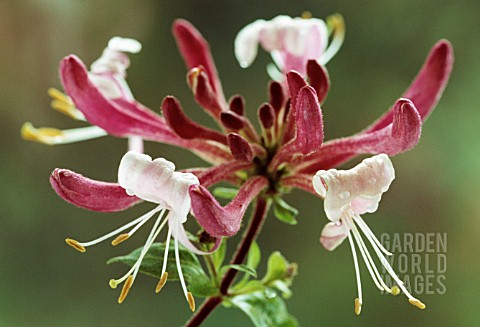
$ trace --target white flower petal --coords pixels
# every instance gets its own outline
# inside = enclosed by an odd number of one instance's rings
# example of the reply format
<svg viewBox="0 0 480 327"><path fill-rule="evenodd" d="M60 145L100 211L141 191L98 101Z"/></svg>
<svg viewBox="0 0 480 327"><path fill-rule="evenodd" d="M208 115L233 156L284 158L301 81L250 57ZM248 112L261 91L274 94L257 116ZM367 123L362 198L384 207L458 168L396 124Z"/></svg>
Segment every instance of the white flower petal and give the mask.
<svg viewBox="0 0 480 327"><path fill-rule="evenodd" d="M198 178L194 175L190 173L174 172L175 167L173 163L162 158L152 160L150 156L132 151L128 151L124 156L121 161L119 168L118 177L120 185L124 188L128 194L135 195L144 200L160 204L184 217L183 224L190 210L191 203L190 202L189 189L190 185L199 184Z"/></svg>
<svg viewBox="0 0 480 327"><path fill-rule="evenodd" d="M207 252L200 250L189 240L182 222L186 220L186 216L179 215L179 214L171 210L168 215L168 222L170 230L174 238L178 240L182 245L190 251L196 254L202 255L211 254L211 252Z"/></svg>
<svg viewBox="0 0 480 327"><path fill-rule="evenodd" d="M348 227L343 224L339 222L338 223L330 222L326 224L321 233L320 242L327 250L332 251L342 243L348 235Z"/></svg>
<svg viewBox="0 0 480 327"><path fill-rule="evenodd" d="M121 52L136 53L140 52L142 47L141 43L135 39L118 37L114 37L108 42L108 47L113 50Z"/></svg>
<svg viewBox="0 0 480 327"><path fill-rule="evenodd" d="M337 221L346 210L352 209L356 214L360 215L367 212L372 212L376 211L382 194L387 191L391 183L395 177L393 165L387 155L382 154L366 159L355 167L349 170L341 171L333 169L326 171L321 171L317 172L312 181L315 189L320 195L325 197L325 202L324 207L328 218L332 221Z"/></svg>
<svg viewBox="0 0 480 327"><path fill-rule="evenodd" d="M235 55L241 67L245 68L251 65L257 55L258 50L258 46L260 34L264 26L265 22L264 20L258 20L244 27L237 35L234 42L234 47Z"/></svg>

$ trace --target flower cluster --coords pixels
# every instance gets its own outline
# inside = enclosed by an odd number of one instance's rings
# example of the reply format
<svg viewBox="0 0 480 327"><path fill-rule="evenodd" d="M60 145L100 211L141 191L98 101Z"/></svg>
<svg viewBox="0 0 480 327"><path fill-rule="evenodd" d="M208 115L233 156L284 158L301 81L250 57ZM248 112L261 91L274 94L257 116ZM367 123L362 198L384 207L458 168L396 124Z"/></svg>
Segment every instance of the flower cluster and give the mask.
<svg viewBox="0 0 480 327"><path fill-rule="evenodd" d="M183 277L179 248L207 257L218 248L223 238L232 237L240 230L245 212L251 202L261 200L278 205L282 195L296 188L313 194L324 200L325 216L330 220L321 233L320 242L328 250L334 250L347 237L352 249L358 286L358 296L355 300L355 313L361 313L362 293L356 247L360 253L373 280L379 289L397 295L402 290L412 304L422 309L426 306L409 293L384 256L391 254L384 249L360 215L376 211L383 193L387 191L395 176L389 157L412 149L419 141L422 125L437 103L448 81L453 61L452 47L446 40L439 41L433 48L412 84L385 114L361 132L339 139L324 141L324 125L321 107L329 91L330 83L325 65L341 47L345 30L343 20L339 15L330 16L326 21L305 16L301 18L279 16L270 21L258 20L240 31L235 41L235 54L242 68L249 66L255 58L259 44L272 55L274 63L268 69L273 78L268 87L268 101L259 105L257 113L261 129L256 131L246 112L243 97L235 94L227 102L207 42L191 24L183 20L174 21L173 29L174 37L188 69L187 80L196 101L217 124L217 129L202 126L189 118L176 98L168 95L163 100L160 115L140 104L131 93L126 80L126 70L129 66L128 53L138 53L142 46L133 39L113 38L99 59L88 69L78 57L70 55L60 62L60 76L65 94L52 88L49 92L53 98L52 107L76 120L88 122L91 126L65 131L49 128L36 129L28 122L22 128L23 138L52 145L80 141L106 135L129 138L129 150L121 160L118 170L118 183L95 181L67 169L55 169L50 178L53 188L61 198L79 207L95 211L112 212L124 210L142 201L155 203L155 207L147 213L110 233L90 242L79 242L67 237L67 243L83 253L90 246L113 237L112 246L125 241L150 220L154 220L153 227L136 261L124 276L110 281L111 288L124 283L118 302L123 302L141 267L143 259L164 227L168 224L162 268L156 291L160 291L168 278L167 261L172 236L177 273L186 299L191 309L195 311L195 302ZM163 158L153 159L143 153L143 140L171 144L190 151L207 162L208 167L176 171L173 163ZM237 189L229 204L222 206L208 189L220 182L230 183ZM189 214L193 215L209 241L205 243L199 238L187 234L183 226ZM398 286L389 287L383 281L367 248L367 242ZM334 168L364 153L372 156L351 169L343 171ZM218 292L222 296L227 296L231 281L223 280ZM250 230L247 239L251 242L257 233Z"/></svg>

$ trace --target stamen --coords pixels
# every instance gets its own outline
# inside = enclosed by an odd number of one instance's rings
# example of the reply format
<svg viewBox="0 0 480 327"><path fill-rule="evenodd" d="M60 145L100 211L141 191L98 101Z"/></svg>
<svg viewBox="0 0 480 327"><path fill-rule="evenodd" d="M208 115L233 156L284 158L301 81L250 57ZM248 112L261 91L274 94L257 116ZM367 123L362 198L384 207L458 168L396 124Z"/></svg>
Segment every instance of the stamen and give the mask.
<svg viewBox="0 0 480 327"><path fill-rule="evenodd" d="M168 278L168 272L163 272L161 277L156 287L155 292L158 293L159 293L165 284Z"/></svg>
<svg viewBox="0 0 480 327"><path fill-rule="evenodd" d="M189 304L189 306L192 312L196 311L195 310L195 301L193 296L191 292L188 292L187 295L187 300Z"/></svg>
<svg viewBox="0 0 480 327"><path fill-rule="evenodd" d="M361 311L361 306L362 304L359 298L356 298L354 304L355 302L355 310L354 308L356 315L360 315Z"/></svg>
<svg viewBox="0 0 480 327"><path fill-rule="evenodd" d="M309 11L305 11L301 14L301 18L305 19L309 19L312 18L312 13Z"/></svg>
<svg viewBox="0 0 480 327"><path fill-rule="evenodd" d="M377 287L381 290L384 290L390 293L393 291L385 284L368 250L364 241L354 223L354 221L347 218L349 228L352 230L365 262L372 278ZM372 240L369 240L373 247Z"/></svg>
<svg viewBox="0 0 480 327"><path fill-rule="evenodd" d="M343 43L344 38L345 34L345 24L342 16L338 14L335 14L327 17L327 24L329 31L333 34L332 41L325 52L322 55L319 60L320 63L324 65L330 61L333 57L339 50Z"/></svg>
<svg viewBox="0 0 480 327"><path fill-rule="evenodd" d="M67 95L55 88L49 88L48 91L47 90L49 96L54 99L57 100L64 102L73 104L71 100Z"/></svg>
<svg viewBox="0 0 480 327"><path fill-rule="evenodd" d="M190 292L187 291L187 289L183 275L181 266L180 261L178 245L178 240L179 239L175 238L175 256L177 268L178 273L180 282L186 298L192 311L195 309L194 306L193 297ZM174 222L176 226L173 227L177 229L177 231L176 235L179 235L178 230L180 222L176 221L177 222ZM192 302L193 304L193 310L192 307Z"/></svg>
<svg viewBox="0 0 480 327"><path fill-rule="evenodd" d="M66 241L66 243L75 249L82 253L86 252L86 250L84 246L82 245L77 241L73 239L68 238L64 240Z"/></svg>
<svg viewBox="0 0 480 327"><path fill-rule="evenodd" d="M162 276L166 273L167 263L168 258L169 246L171 238L171 230L170 228L168 229L167 238L165 243L165 247L164 258L162 268Z"/></svg>
<svg viewBox="0 0 480 327"><path fill-rule="evenodd" d="M374 234L369 227L361 217L362 216L356 215L358 214L353 214L352 216L364 233L369 240L370 242L374 241L383 253L384 252L387 256L392 256L393 254L384 248L384 247Z"/></svg>
<svg viewBox="0 0 480 327"><path fill-rule="evenodd" d="M127 240L130 236L128 233L125 233L120 235L111 242L112 245L115 246Z"/></svg>
<svg viewBox="0 0 480 327"><path fill-rule="evenodd" d="M426 305L417 299L409 299L409 302L413 305L417 307L422 310L426 308Z"/></svg>
<svg viewBox="0 0 480 327"><path fill-rule="evenodd" d="M53 141L56 139L60 139L63 135L62 131L54 128L41 128L37 129L29 122L27 122L22 125L21 130L21 135L23 139L51 145L56 143Z"/></svg>
<svg viewBox="0 0 480 327"><path fill-rule="evenodd" d="M357 257L355 248L350 232L348 232L347 237L348 237L352 252L352 256L354 261L355 270L357 282L358 300L358 301L361 305L362 301L362 295L361 282L359 270Z"/></svg>
<svg viewBox="0 0 480 327"><path fill-rule="evenodd" d="M399 293L400 295L400 290L397 286L393 286L391 289L391 294L394 294L392 295L397 296Z"/></svg>
<svg viewBox="0 0 480 327"><path fill-rule="evenodd" d="M416 299L409 293L404 284L399 278L391 266L382 253L379 249L375 242L372 242L372 240L370 240L372 247L380 260L382 264L390 275L395 281L398 285L398 286L404 293L409 299L409 301L415 301L410 303L417 306L415 303L419 303L424 306L426 306L418 300Z"/></svg>
<svg viewBox="0 0 480 327"><path fill-rule="evenodd" d="M361 236L353 223L354 222L349 222L348 225L352 232L359 248L361 254L369 272L372 279L377 287L381 290L385 290L383 283L379 282L380 277L375 265L365 245ZM348 221L350 218L345 219ZM390 289L387 287L388 291Z"/></svg>
<svg viewBox="0 0 480 327"><path fill-rule="evenodd" d="M112 289L116 289L118 285L118 282L114 279L110 279L109 284L109 285Z"/></svg>
<svg viewBox="0 0 480 327"><path fill-rule="evenodd" d="M141 226L142 225L148 220L157 212L162 209L159 205L157 207L138 218L128 223L109 233L94 240L88 242L80 243L78 243L84 247L86 247L91 246L101 242L137 224ZM129 234L132 235L131 231Z"/></svg>
<svg viewBox="0 0 480 327"><path fill-rule="evenodd" d="M60 91L54 88L49 88L48 93L53 100L51 103L51 107L56 110L60 112L73 119L81 121L86 121L85 117L81 111L76 108L74 104L69 97Z"/></svg>
<svg viewBox="0 0 480 327"><path fill-rule="evenodd" d="M133 283L134 278L133 277L131 274L127 279L122 289L121 293L119 297L118 302L120 304L124 301Z"/></svg>
<svg viewBox="0 0 480 327"><path fill-rule="evenodd" d="M71 129L65 130L61 130L53 128L35 128L30 122L25 122L21 129L21 135L25 140L34 141L45 144L51 145L72 143L96 138L104 136L108 134L105 130L97 126L93 126Z"/></svg>

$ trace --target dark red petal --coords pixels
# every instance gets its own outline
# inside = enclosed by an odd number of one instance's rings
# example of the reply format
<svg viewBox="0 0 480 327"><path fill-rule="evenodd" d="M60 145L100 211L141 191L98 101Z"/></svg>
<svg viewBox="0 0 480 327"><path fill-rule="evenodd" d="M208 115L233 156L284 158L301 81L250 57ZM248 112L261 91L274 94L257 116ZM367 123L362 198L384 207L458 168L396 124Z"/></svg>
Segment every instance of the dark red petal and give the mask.
<svg viewBox="0 0 480 327"><path fill-rule="evenodd" d="M433 47L420 71L410 86L402 96L411 100L415 105L423 121L427 120L426 119L433 110L438 102L446 86L450 76L454 60L453 53L453 49L450 43L446 40L441 40ZM372 132L383 128L392 122L393 112L393 106L389 111L364 132Z"/></svg>
<svg viewBox="0 0 480 327"><path fill-rule="evenodd" d="M357 155L362 154L374 154L385 153L391 156L407 151L414 147L418 143L421 132L421 117L412 102L407 99L399 99L394 106L392 123L380 130L374 132L333 140L325 143L319 151L304 158L299 159L292 163L292 167L295 167L299 172L312 174L321 169L327 169L335 167Z"/></svg>
<svg viewBox="0 0 480 327"><path fill-rule="evenodd" d="M248 163L252 161L254 157L254 153L252 147L248 141L239 134L235 133L229 133L227 138L229 147L234 158L237 160Z"/></svg>
<svg viewBox="0 0 480 327"><path fill-rule="evenodd" d="M177 99L172 96L167 96L162 103L162 112L167 124L176 134L185 139L203 139L215 141L227 145L227 143L225 135L221 133L198 124L192 121L185 115L181 106Z"/></svg>
<svg viewBox="0 0 480 327"><path fill-rule="evenodd" d="M67 202L82 208L94 211L105 212L112 212L124 210L143 200L133 196L128 195L122 187L116 183L110 183L92 180L72 171L64 169L55 169L50 176L50 182L56 193Z"/></svg>
<svg viewBox="0 0 480 327"><path fill-rule="evenodd" d="M314 88L317 94L319 102L323 103L327 96L330 86L330 82L329 78L328 73L325 67L321 65L315 60L309 60L307 63L307 77L308 75L310 85Z"/></svg>
<svg viewBox="0 0 480 327"><path fill-rule="evenodd" d="M235 235L239 230L242 219L247 208L250 203L263 189L267 187L269 183L267 179L261 176L257 176L248 180L244 183L235 197L227 206L222 207L206 188L200 185L192 185L190 188L190 193L192 204L192 211L198 222L205 230L209 234L214 237L220 237L225 236L229 237Z"/></svg>
<svg viewBox="0 0 480 327"><path fill-rule="evenodd" d="M215 94L224 101L221 85L213 59L209 48L209 44L192 24L185 20L181 19L177 19L173 25L173 33L181 54L184 59L189 70L196 67L200 66L204 67L208 76L210 84Z"/></svg>

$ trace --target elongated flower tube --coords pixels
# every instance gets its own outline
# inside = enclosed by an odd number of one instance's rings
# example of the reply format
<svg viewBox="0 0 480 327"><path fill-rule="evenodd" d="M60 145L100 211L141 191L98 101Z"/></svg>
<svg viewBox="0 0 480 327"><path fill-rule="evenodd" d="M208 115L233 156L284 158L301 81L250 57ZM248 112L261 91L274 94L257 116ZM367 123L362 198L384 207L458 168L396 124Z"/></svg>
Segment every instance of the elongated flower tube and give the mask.
<svg viewBox="0 0 480 327"><path fill-rule="evenodd" d="M191 310L195 311L195 302L193 296L188 290L183 276L178 249L180 243L191 252L202 255L209 253L199 250L188 238L183 225L186 221L191 207L189 188L193 185L199 185L197 177L190 173L176 172L174 164L162 158L152 160L150 156L131 151L124 155L120 163L118 174L119 185L108 183L93 181L74 174L56 170L52 176L52 185L59 195L67 201L89 209L99 211L116 211L128 207L131 203L111 204L115 199L124 199L129 196L132 202L138 202L139 199L157 204L154 209L110 233L92 241L86 242L79 242L70 238L65 239L68 244L81 252L85 252L86 248L112 237L117 236L111 243L115 246L128 239L142 226L154 217L158 215L137 261L125 275L118 279L110 279L110 286L115 289L118 284L125 283L117 302L122 303L125 299L139 271L143 259L156 238L168 222L168 228L161 277L156 289L158 293L167 280L168 274L166 270L169 245L172 236L174 240L175 256L180 283ZM91 195L104 195L98 198L89 201L82 198L85 194ZM61 180L62 173L67 175L67 180ZM119 186L123 190L123 195L119 191ZM218 241L212 251L219 245ZM129 232L121 233L130 228ZM68 192L65 190L68 183ZM100 202L104 202L103 207Z"/></svg>
<svg viewBox="0 0 480 327"><path fill-rule="evenodd" d="M305 76L307 60L313 59L324 65L334 56L341 46L344 36L344 23L340 15L334 15L327 18L327 25L322 19L312 18L307 14L302 17L293 18L283 15L278 16L269 21L258 20L244 27L238 34L235 40L235 54L241 67L247 67L251 65L257 54L258 43L262 46L264 50L270 53L279 71L273 66L269 66L268 70L273 79L282 79L280 72L284 74L292 69ZM329 44L329 33L333 33L333 41Z"/></svg>
<svg viewBox="0 0 480 327"><path fill-rule="evenodd" d="M363 214L376 212L383 193L387 191L395 176L394 168L387 154L380 154L366 159L362 163L349 170L341 171L334 169L318 171L313 178L313 186L315 190L324 200L324 208L327 218L331 221L322 230L320 241L325 248L331 251L341 244L345 238L348 238L351 248L354 261L358 291L358 296L355 300L355 314L360 314L362 303L362 290L357 255L354 240L361 255L376 286L381 290L395 295L399 294L399 288L403 291L411 304L421 309L425 308L424 304L410 294L385 257L385 255L391 255L381 244L361 216ZM388 287L383 280L379 273L363 239L360 229L383 266L399 286Z"/></svg>
<svg viewBox="0 0 480 327"><path fill-rule="evenodd" d="M136 102L126 81L126 71L130 64L129 57L124 53L138 53L141 49L141 44L137 41L133 39L114 37L109 42L99 59L92 63L88 76L92 82L105 97L113 101L133 103ZM25 139L47 144L51 145L71 143L95 138L107 135L107 131L97 126L78 128L67 130L61 130L50 128L36 128L30 123L25 123L22 128L22 135ZM57 90L52 88L49 93L53 100L51 104L53 108L76 120L82 121L86 121L84 114L80 110L76 108L70 97ZM143 151L143 144L140 137L132 136L129 139L129 148L138 151Z"/></svg>
<svg viewBox="0 0 480 327"><path fill-rule="evenodd" d="M447 40L440 40L432 49L419 73L410 86L388 111L374 123L363 131L348 137L326 141L320 150L310 155L292 160L291 165L296 172L300 173L313 174L320 169L326 169L335 167L347 161L360 154L371 154L386 153L391 156L407 151L413 148L418 142L423 124L435 107L445 88L450 76L453 64L453 48Z"/></svg>

